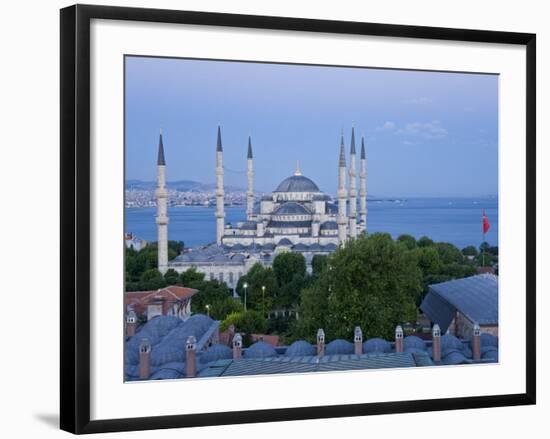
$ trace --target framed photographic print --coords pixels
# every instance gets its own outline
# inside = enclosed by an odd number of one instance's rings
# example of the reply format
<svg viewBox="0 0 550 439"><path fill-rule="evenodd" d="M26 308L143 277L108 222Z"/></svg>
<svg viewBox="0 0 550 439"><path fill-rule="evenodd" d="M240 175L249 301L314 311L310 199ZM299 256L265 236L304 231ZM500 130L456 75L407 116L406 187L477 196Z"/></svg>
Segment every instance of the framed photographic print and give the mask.
<svg viewBox="0 0 550 439"><path fill-rule="evenodd" d="M78 5L61 11L61 428L74 433L86 433L516 405L535 404L535 38L534 34L196 12Z"/></svg>

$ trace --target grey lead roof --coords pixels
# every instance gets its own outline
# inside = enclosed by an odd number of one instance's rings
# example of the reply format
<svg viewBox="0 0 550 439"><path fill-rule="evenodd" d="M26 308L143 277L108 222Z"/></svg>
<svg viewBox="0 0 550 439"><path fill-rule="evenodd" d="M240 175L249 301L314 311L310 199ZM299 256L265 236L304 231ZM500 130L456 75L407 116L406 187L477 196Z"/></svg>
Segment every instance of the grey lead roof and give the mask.
<svg viewBox="0 0 550 439"><path fill-rule="evenodd" d="M421 309L434 323L438 323L443 334L447 330L457 310L463 314L471 321L483 325L498 325L498 277L491 274L482 274L476 276L430 285L429 291L421 305Z"/></svg>
<svg viewBox="0 0 550 439"><path fill-rule="evenodd" d="M251 137L249 135L248 140L248 146L247 159L252 159L253 157L251 141Z"/></svg>
<svg viewBox="0 0 550 439"><path fill-rule="evenodd" d="M217 147L216 151L218 152L222 152L223 150L222 146L221 133L221 129L219 125L218 124L217 137Z"/></svg>
<svg viewBox="0 0 550 439"><path fill-rule="evenodd" d="M275 192L320 192L318 186L310 179L302 175L292 175L281 182L278 186Z"/></svg>
<svg viewBox="0 0 550 439"><path fill-rule="evenodd" d="M364 354L360 355L350 354L326 355L322 357L312 356L281 356L235 360L222 360L211 364L199 373L199 377L232 376L258 375L284 373L302 373L323 371L353 370L387 368L394 368L423 366L432 363L427 353L422 354L402 353L393 353L389 354Z"/></svg>
<svg viewBox="0 0 550 439"><path fill-rule="evenodd" d="M162 131L159 136L158 156L157 163L158 166L165 166L165 158L163 144L163 140Z"/></svg>

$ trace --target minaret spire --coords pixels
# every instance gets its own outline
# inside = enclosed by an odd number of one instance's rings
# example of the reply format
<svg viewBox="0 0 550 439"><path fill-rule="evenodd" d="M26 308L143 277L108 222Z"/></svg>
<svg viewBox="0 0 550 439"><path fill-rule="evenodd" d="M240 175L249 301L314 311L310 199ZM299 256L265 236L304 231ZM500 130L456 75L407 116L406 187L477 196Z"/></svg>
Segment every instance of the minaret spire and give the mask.
<svg viewBox="0 0 550 439"><path fill-rule="evenodd" d="M340 151L338 173L339 178L338 193L338 237L340 245L344 245L347 237L347 229L346 202L347 197L346 184L346 167L344 143L343 131L341 135Z"/></svg>
<svg viewBox="0 0 550 439"><path fill-rule="evenodd" d="M251 138L249 135L248 140L247 165L247 191L246 195L247 203L247 218L250 220L253 214L254 197L253 186L253 179L254 175L253 168L253 156L252 149Z"/></svg>
<svg viewBox="0 0 550 439"><path fill-rule="evenodd" d="M364 138L362 135L361 142L360 169L360 227L363 232L367 233L367 205L366 198L367 194L366 185L366 162L365 145Z"/></svg>
<svg viewBox="0 0 550 439"><path fill-rule="evenodd" d="M164 152L162 131L160 131L159 140L157 166L157 188L156 192L157 206L157 214L156 218L158 239L158 270L164 274L168 268L168 227L169 219L167 213L167 202L168 194L166 188L166 165Z"/></svg>
<svg viewBox="0 0 550 439"><path fill-rule="evenodd" d="M356 176L356 160L355 137L354 127L352 127L350 154L349 183L349 233L351 238L357 238L357 199Z"/></svg>
<svg viewBox="0 0 550 439"><path fill-rule="evenodd" d="M297 160L296 163L296 169L294 175L296 176L300 176L302 175L300 167L299 160Z"/></svg>
<svg viewBox="0 0 550 439"><path fill-rule="evenodd" d="M221 136L221 129L218 124L217 136L216 157L216 241L218 245L222 245L222 240L224 233L224 229L225 225L224 220L225 215L224 208L224 200L225 196L224 189L224 185L223 152Z"/></svg>

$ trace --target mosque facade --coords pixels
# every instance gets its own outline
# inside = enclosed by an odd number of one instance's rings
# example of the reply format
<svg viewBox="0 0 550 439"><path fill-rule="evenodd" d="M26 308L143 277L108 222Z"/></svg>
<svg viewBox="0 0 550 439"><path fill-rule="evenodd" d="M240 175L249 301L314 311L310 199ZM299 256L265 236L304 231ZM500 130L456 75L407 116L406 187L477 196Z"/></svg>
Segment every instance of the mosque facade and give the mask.
<svg viewBox="0 0 550 439"><path fill-rule="evenodd" d="M235 288L239 279L257 262L269 267L278 253L287 251L298 252L304 255L308 268L311 269L311 261L315 255L325 255L334 251L341 245L367 231L366 174L366 160L364 138L362 138L359 162L359 193L356 186L357 181L355 133L352 128L349 159L349 169L346 165L346 157L343 133L341 137L338 164L338 179L336 200L321 191L315 182L303 174L297 164L295 173L282 181L273 192L255 201L253 186L254 177L252 141L248 138L247 166L246 221L228 225L225 221L225 203L223 152L221 130L218 126L216 148L216 242L183 253L168 262L168 224L166 180L166 165L162 135L160 134L157 165L157 196L158 264L159 270L164 273L171 268L181 273L192 267L205 274L207 279L225 282L231 288Z"/></svg>

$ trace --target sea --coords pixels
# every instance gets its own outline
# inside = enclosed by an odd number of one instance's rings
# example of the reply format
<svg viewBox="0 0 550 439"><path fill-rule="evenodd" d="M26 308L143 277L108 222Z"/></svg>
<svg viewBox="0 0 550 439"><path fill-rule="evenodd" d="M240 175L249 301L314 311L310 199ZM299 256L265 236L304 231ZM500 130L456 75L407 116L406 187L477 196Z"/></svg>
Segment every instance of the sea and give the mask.
<svg viewBox="0 0 550 439"><path fill-rule="evenodd" d="M380 232L390 233L394 238L402 234L409 234L418 238L426 236L435 241L449 242L461 248L471 245L478 247L482 241L482 214L484 210L489 220L490 228L484 239L492 246L498 245L498 197L486 197L484 198L417 198L395 199L369 199L367 203L368 210L367 225L369 233ZM216 237L215 209L212 207L187 206L168 208L170 220L168 231L169 239L183 242L186 247L195 247L215 241ZM150 241L157 241L155 217L157 208L125 208L125 231L134 233L138 238ZM246 219L245 206L225 206L226 222L235 224Z"/></svg>

